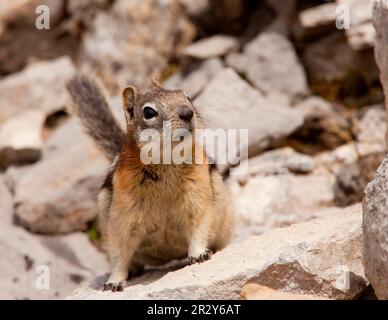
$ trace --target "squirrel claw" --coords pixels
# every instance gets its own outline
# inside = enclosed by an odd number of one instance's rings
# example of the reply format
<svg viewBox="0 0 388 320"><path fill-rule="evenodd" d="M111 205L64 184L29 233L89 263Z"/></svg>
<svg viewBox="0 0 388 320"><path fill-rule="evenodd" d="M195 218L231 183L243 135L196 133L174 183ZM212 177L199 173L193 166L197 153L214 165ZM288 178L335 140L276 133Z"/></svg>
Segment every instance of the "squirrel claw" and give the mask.
<svg viewBox="0 0 388 320"><path fill-rule="evenodd" d="M116 292L123 291L123 287L121 283L105 283L103 286L103 291L109 291Z"/></svg>
<svg viewBox="0 0 388 320"><path fill-rule="evenodd" d="M189 265L195 264L196 263L200 263L210 259L212 255L213 254L211 250L208 249L203 253L198 256L199 257L195 257L189 256L188 259Z"/></svg>

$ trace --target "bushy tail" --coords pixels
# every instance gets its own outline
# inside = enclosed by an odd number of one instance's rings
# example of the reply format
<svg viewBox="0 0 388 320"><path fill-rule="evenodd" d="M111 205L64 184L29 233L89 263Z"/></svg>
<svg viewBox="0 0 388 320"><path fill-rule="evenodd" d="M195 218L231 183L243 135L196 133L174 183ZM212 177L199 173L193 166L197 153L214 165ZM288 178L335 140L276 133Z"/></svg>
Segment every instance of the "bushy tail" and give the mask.
<svg viewBox="0 0 388 320"><path fill-rule="evenodd" d="M67 88L73 100L73 108L75 112L79 117L86 131L94 140L97 145L104 153L108 159L112 160L120 151L125 137L124 132L114 117L110 109L103 90L97 83L97 82L86 76L82 75L77 75L67 84Z"/></svg>

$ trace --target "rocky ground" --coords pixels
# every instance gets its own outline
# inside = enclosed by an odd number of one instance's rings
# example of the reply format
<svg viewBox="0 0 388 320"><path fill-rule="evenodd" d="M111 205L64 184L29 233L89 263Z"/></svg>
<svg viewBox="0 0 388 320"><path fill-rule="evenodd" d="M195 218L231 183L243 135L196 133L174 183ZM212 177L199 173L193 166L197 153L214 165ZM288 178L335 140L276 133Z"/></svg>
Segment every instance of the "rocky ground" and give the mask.
<svg viewBox="0 0 388 320"><path fill-rule="evenodd" d="M5 0L0 5L0 245L2 255L0 262L0 298L15 299L53 298L92 299L148 299L153 298L218 299L343 299L376 298L388 299L387 202L386 118L384 92L388 94L387 62L388 58L388 5L382 0L377 1L373 11L373 1L343 0L332 1L278 0L253 1L127 0ZM150 268L145 275L130 281L122 293L101 292L100 288L110 269L99 240L95 224L95 206L96 194L109 164L82 130L70 107L64 84L79 71L96 74L107 87L115 114L122 121L119 93L124 85L133 84L146 89L152 77L159 78L167 88L183 88L208 118L210 127L249 129L247 151L250 170L242 176L233 175L233 168L222 167L235 209L236 228L232 244L203 264L186 266L183 260L158 269ZM35 7L43 2L50 7L51 30L35 29ZM351 28L342 30L335 27L338 5L346 5L350 10ZM50 289L38 289L41 266L48 266L50 271ZM367 184L366 197L361 205Z"/></svg>

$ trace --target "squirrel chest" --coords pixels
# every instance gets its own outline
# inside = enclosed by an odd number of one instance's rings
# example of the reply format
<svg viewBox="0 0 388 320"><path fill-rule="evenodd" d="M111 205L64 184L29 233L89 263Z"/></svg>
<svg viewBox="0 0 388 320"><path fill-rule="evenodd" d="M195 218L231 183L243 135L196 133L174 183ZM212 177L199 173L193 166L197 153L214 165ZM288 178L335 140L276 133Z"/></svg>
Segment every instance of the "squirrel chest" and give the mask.
<svg viewBox="0 0 388 320"><path fill-rule="evenodd" d="M167 165L152 169L145 167L133 169L118 167L114 175L113 184L112 207L117 209L114 214L123 215L141 229L145 236L135 254L135 259L147 264L161 264L174 259L180 259L186 257L189 244L189 238L194 221L212 199L210 183L210 177L208 173L207 165L188 166L179 168Z"/></svg>

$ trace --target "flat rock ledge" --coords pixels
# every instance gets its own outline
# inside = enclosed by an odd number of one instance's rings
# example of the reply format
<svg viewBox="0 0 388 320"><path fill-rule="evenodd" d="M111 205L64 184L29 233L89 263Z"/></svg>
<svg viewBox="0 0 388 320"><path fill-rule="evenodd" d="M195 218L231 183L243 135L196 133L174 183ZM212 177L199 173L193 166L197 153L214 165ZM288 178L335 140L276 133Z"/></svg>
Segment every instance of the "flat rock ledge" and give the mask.
<svg viewBox="0 0 388 320"><path fill-rule="evenodd" d="M104 292L100 289L107 275L97 278L89 287L76 290L68 299L239 299L241 290L246 283L256 283L281 291L298 294L305 294L335 299L354 299L364 291L368 284L364 274L361 257L362 249L362 207L358 204L351 207L340 209L324 218L273 230L262 235L249 238L241 242L232 244L216 254L207 262L181 268L171 272L160 270L149 271L144 275L129 282L123 292Z"/></svg>

